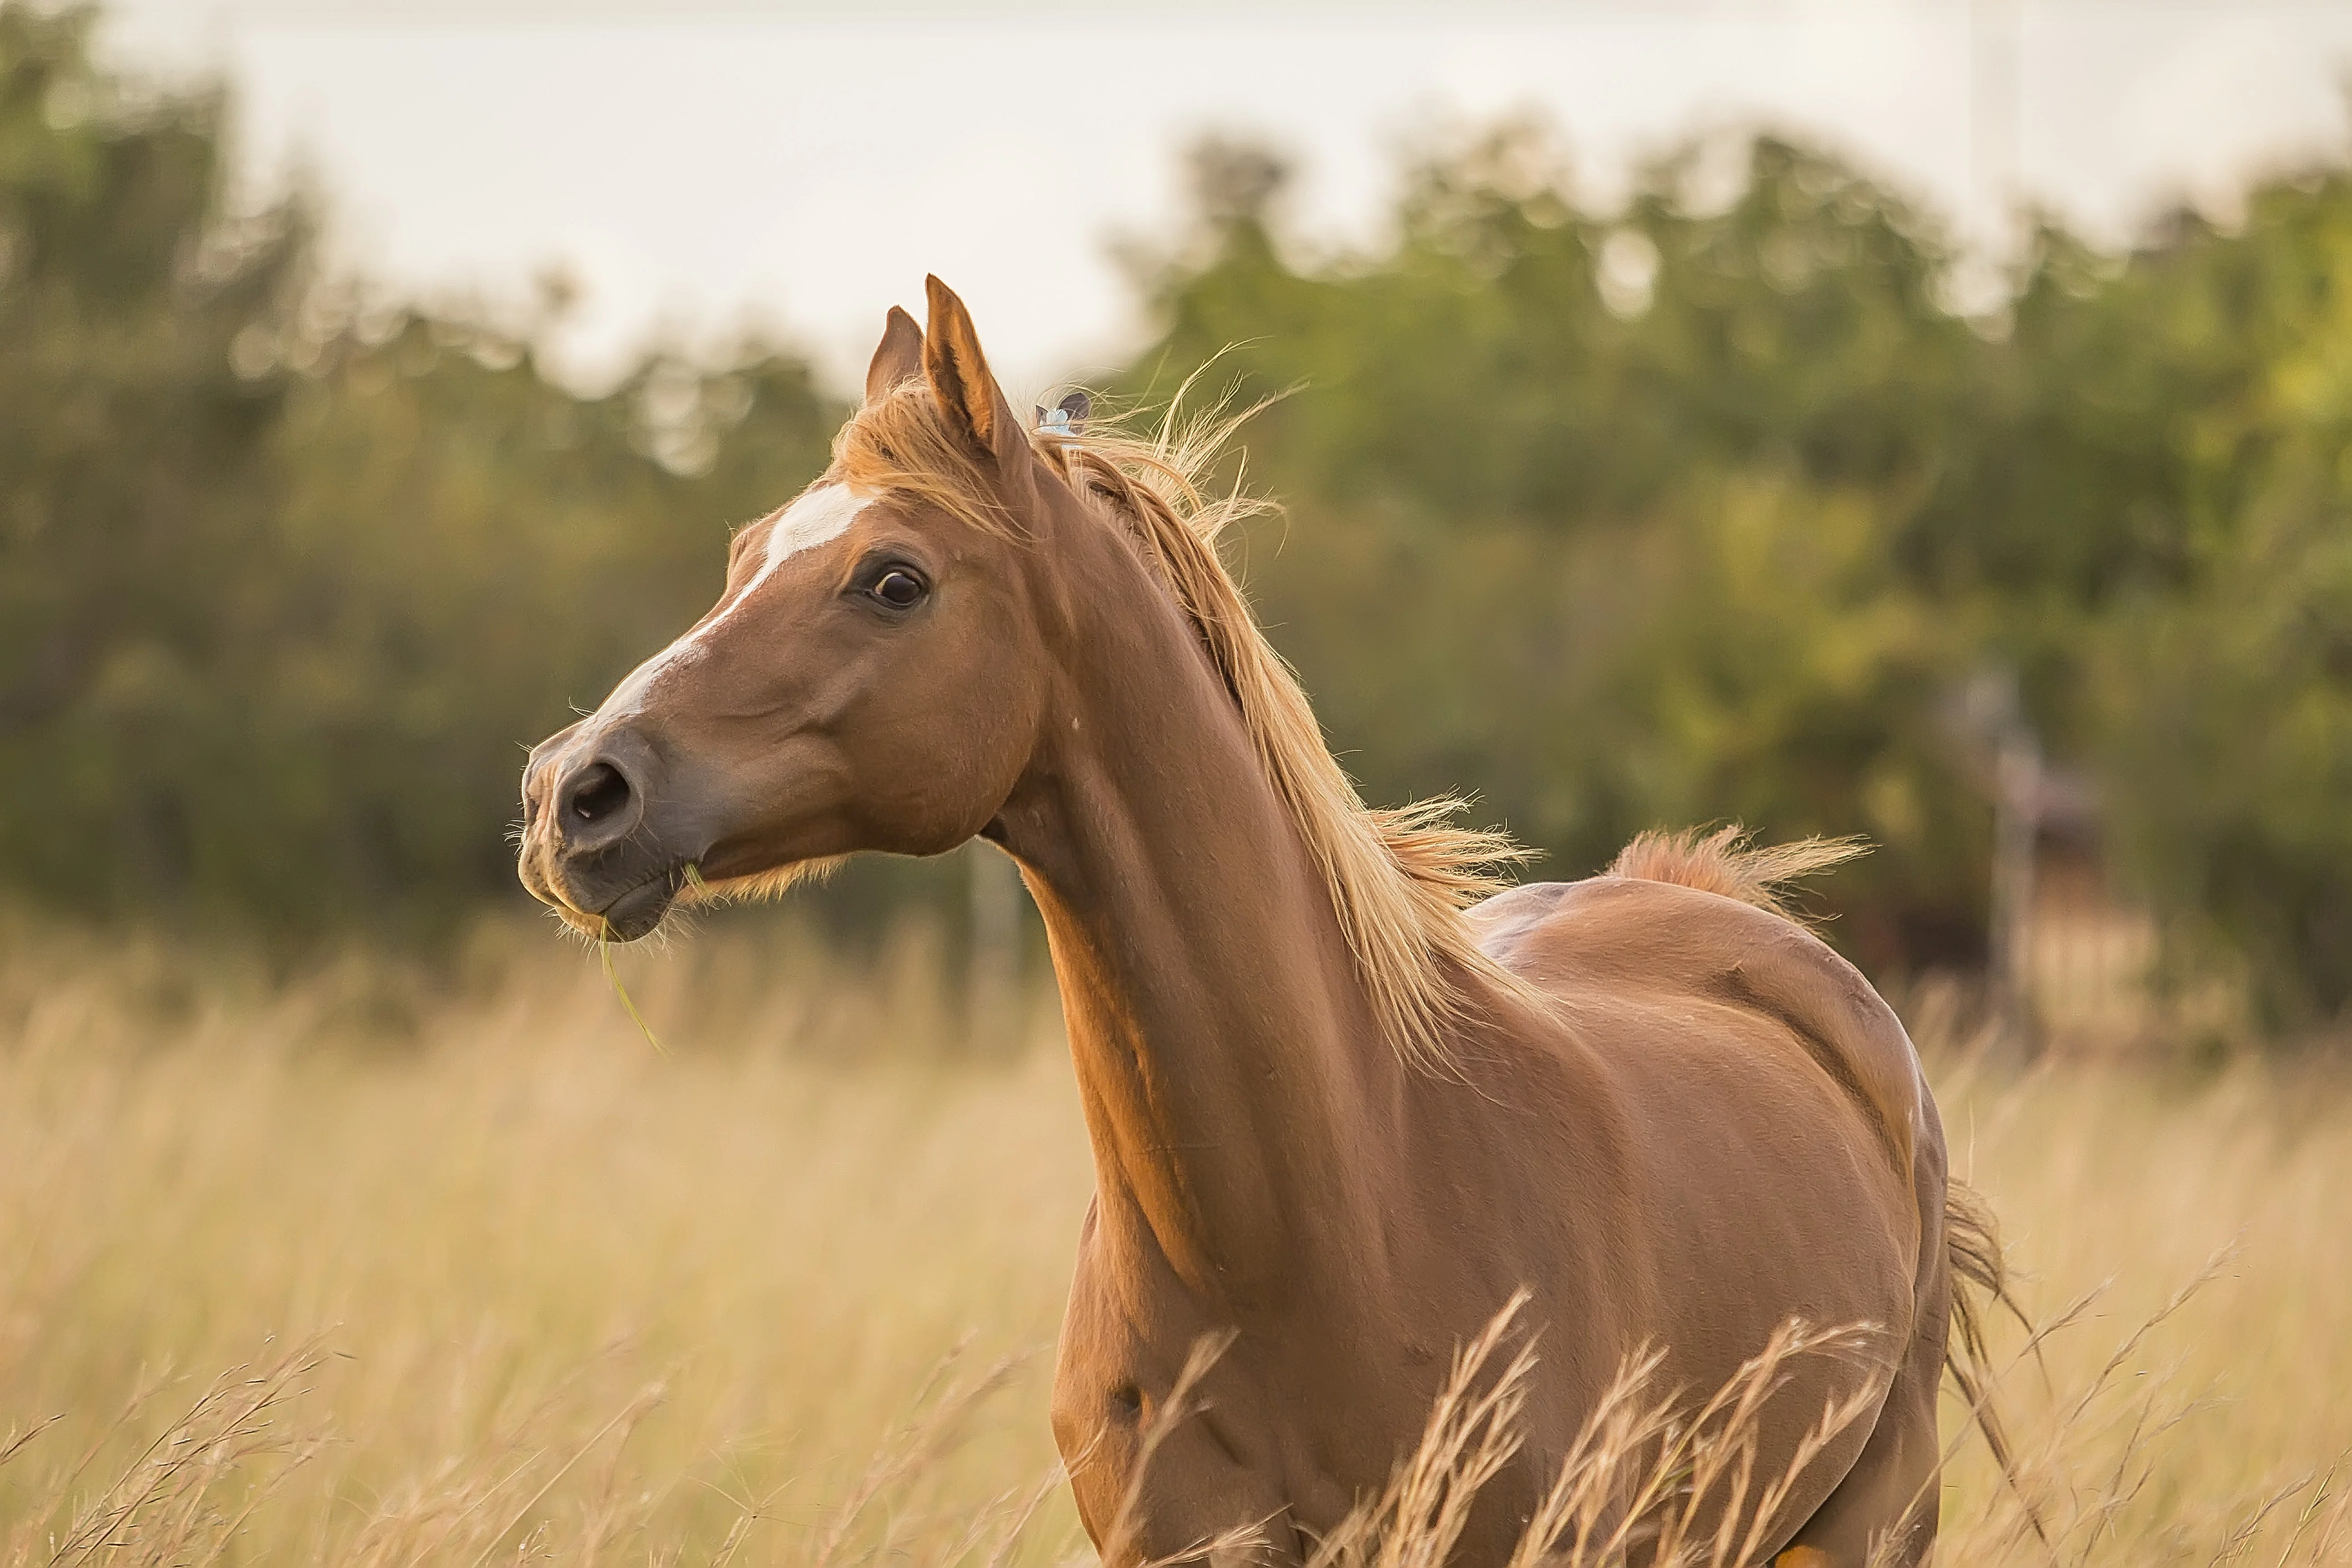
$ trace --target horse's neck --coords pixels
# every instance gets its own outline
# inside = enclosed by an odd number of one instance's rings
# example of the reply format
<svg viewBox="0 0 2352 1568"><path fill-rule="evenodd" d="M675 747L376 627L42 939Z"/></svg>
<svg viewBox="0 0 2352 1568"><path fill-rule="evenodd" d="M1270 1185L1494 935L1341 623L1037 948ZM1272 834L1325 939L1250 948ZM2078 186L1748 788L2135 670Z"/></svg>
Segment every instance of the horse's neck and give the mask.
<svg viewBox="0 0 2352 1568"><path fill-rule="evenodd" d="M1048 930L1095 1157L1105 1223L1137 1220L1150 1234L1109 1240L1157 1247L1189 1287L1211 1295L1259 1297L1294 1283L1325 1252L1377 1233L1381 1184L1372 1167L1405 1098L1399 1066L1379 1034L1325 889L1292 820L1264 776L1234 705L1180 618L1129 598L1068 667L1037 763L998 824L1006 846L1023 863Z"/></svg>

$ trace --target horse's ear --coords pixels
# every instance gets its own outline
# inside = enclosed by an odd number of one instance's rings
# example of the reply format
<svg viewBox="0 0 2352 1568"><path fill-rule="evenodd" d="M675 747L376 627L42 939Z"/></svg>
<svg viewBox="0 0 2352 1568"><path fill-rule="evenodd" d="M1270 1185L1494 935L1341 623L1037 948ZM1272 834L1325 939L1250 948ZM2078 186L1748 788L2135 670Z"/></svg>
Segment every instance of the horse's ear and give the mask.
<svg viewBox="0 0 2352 1568"><path fill-rule="evenodd" d="M968 435L981 454L994 458L1008 477L1026 470L1015 462L1028 452L1028 440L1019 420L987 366L971 316L961 300L935 276L928 277L929 330L922 342L922 368L944 413Z"/></svg>
<svg viewBox="0 0 2352 1568"><path fill-rule="evenodd" d="M895 305L888 311L884 332L869 365L865 383L865 400L871 404L901 384L923 374L924 334L908 313Z"/></svg>

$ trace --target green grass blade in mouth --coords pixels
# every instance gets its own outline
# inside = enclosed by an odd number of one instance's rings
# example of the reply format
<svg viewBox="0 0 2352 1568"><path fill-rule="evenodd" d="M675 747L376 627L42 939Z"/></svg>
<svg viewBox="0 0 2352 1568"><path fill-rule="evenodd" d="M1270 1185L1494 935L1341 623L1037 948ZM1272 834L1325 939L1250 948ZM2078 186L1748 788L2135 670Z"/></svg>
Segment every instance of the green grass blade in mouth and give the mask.
<svg viewBox="0 0 2352 1568"><path fill-rule="evenodd" d="M656 1053L666 1056L669 1054L640 1013L620 978L611 955L612 944L609 938L599 936L598 946L604 973L629 1017Z"/></svg>

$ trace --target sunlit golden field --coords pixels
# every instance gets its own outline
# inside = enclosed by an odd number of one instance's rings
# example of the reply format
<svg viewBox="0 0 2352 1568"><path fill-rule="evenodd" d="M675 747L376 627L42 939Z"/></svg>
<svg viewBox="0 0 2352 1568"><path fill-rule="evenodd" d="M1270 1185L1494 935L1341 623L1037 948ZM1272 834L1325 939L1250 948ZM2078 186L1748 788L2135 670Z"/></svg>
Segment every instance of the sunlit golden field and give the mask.
<svg viewBox="0 0 2352 1568"><path fill-rule="evenodd" d="M286 978L167 944L78 939L14 924L0 965L0 1434L1 1563L968 1562L1083 1555L1045 1431L1046 1369L1090 1164L1047 990L974 1048L932 947L911 936L873 961L836 960L782 928L741 926L619 960L665 1055L638 1035L590 956L536 930L489 931L445 973L356 959ZM2352 1562L2352 1519L2325 1477L2352 1439L2352 1094L2320 1072L2242 1064L2202 1076L2111 1068L2021 1072L1946 1038L1937 1053L1956 1160L1998 1204L2036 1313L2097 1293L2002 1390L2062 1563L2210 1563L2276 1493L2243 1561ZM1953 1410L1945 1562L2046 1563ZM2219 1258L2210 1279L2167 1321L2132 1337Z"/></svg>

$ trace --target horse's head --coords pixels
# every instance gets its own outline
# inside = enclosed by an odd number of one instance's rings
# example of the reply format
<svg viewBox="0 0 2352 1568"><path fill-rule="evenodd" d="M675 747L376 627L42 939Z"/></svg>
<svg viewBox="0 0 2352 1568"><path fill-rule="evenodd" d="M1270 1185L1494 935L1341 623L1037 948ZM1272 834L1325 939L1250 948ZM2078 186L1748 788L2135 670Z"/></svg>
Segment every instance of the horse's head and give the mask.
<svg viewBox="0 0 2352 1568"><path fill-rule="evenodd" d="M929 334L894 308L866 380L866 403L826 473L790 505L735 536L721 598L692 628L623 681L595 712L535 747L523 777L526 824L519 872L530 891L589 934L630 941L652 931L684 888L754 889L862 849L923 855L948 850L985 827L1008 797L1034 749L1047 685L1027 542L1069 494L988 370L968 311L937 279L929 279Z"/></svg>

